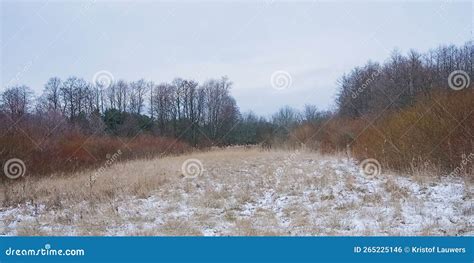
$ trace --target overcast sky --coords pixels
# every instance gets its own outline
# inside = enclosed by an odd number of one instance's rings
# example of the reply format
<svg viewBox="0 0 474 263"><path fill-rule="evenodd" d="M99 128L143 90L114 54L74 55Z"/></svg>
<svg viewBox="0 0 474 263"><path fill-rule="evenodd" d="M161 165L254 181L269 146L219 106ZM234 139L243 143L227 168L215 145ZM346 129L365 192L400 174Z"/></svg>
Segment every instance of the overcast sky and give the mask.
<svg viewBox="0 0 474 263"><path fill-rule="evenodd" d="M461 45L472 38L473 10L471 1L378 2L374 1L360 2L317 2L225 1L166 1L34 1L22 2L1 0L1 90L8 85L26 84L39 94L48 78L56 75L63 79L75 75L91 81L95 73L101 70L110 71L116 79L134 80L144 78L159 83L169 81L176 77L191 78L201 82L209 78L227 75L234 83L232 93L242 111L252 110L259 114L267 115L284 105L300 108L305 104L315 104L324 110L332 107L337 88L336 81L345 72L370 60L385 61L396 47L405 54L410 48L423 52L442 44ZM273 88L270 80L273 73L280 70L288 72L291 77L291 86L282 90Z"/></svg>

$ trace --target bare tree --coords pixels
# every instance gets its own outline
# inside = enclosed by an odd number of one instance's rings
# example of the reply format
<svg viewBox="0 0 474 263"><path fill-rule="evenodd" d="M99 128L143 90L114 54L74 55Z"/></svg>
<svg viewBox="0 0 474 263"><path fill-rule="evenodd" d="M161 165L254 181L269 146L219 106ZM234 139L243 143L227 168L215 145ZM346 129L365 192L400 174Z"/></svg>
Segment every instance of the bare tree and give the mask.
<svg viewBox="0 0 474 263"><path fill-rule="evenodd" d="M16 86L6 89L2 94L2 108L9 116L12 120L16 120L20 118L26 114L31 106L33 94L29 87L23 85L21 86Z"/></svg>
<svg viewBox="0 0 474 263"><path fill-rule="evenodd" d="M150 86L144 79L140 79L140 80L132 82L130 85L130 102L129 104L131 113L141 114L142 110L144 106L145 99L145 95L147 91Z"/></svg>
<svg viewBox="0 0 474 263"><path fill-rule="evenodd" d="M62 83L62 81L57 77L51 77L45 85L43 92L44 97L46 101L48 109L55 111L59 111L62 110L61 103L60 91Z"/></svg>

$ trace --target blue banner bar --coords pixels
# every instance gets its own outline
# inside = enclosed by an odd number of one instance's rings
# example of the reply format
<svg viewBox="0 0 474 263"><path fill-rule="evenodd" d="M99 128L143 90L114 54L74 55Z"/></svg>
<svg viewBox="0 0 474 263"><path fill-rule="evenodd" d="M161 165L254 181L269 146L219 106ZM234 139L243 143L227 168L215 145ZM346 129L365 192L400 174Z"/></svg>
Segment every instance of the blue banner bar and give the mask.
<svg viewBox="0 0 474 263"><path fill-rule="evenodd" d="M474 237L35 237L34 237L0 237L1 251L0 262L154 262L308 262L459 262L474 263Z"/></svg>

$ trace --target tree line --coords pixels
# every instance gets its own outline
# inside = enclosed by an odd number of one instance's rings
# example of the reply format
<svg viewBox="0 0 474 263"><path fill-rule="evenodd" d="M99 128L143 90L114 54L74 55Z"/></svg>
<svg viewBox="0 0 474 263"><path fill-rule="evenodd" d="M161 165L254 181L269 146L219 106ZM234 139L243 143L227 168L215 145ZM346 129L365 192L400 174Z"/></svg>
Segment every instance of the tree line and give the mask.
<svg viewBox="0 0 474 263"><path fill-rule="evenodd" d="M338 107L338 112L341 116L354 118L377 113L386 110L398 110L414 104L418 95L429 96L434 90L450 90L449 83L449 76L453 71L462 70L474 80L474 43L470 41L459 47L453 45L447 46L441 46L426 53L421 53L411 50L405 57L399 51L394 51L389 59L383 64L370 61L364 66L354 68L350 73L343 75L338 82L340 91L336 100Z"/></svg>
<svg viewBox="0 0 474 263"><path fill-rule="evenodd" d="M459 47L451 46L442 46L423 54L411 50L406 57L395 51L384 64L369 61L364 67L356 67L338 81L339 93L336 99L337 109L332 112L319 110L315 105L305 105L301 111L284 106L268 119L251 112L241 113L235 100L230 94L233 84L226 76L199 83L190 79L176 78L172 81L158 84L142 79L136 81L114 80L111 75L105 74L89 82L81 78L73 76L63 80L57 77L50 78L44 86L42 94L36 98L29 87L22 85L8 87L1 95L1 113L14 122L20 119L27 119L41 125L53 128L58 132L62 129L75 129L87 134L133 137L140 133L181 139L195 146L270 143L284 143L296 128L309 124L315 126L333 118L356 118L373 115L383 111L398 110L413 105L419 96L428 96L435 90L450 90L447 79L454 70L463 70L474 80L474 47L471 41ZM56 124L59 120L63 125L60 129L56 129Z"/></svg>
<svg viewBox="0 0 474 263"><path fill-rule="evenodd" d="M150 81L141 80L129 82L122 80L115 82L109 80L92 83L74 76L63 80L57 77L52 77L46 82L42 94L35 99L33 93L29 87L22 85L7 88L2 94L1 111L14 121L26 117L53 121L59 116L66 119L69 125L79 129L85 133L105 133L122 136L134 136L141 132L146 132L161 136L180 137L196 144L201 135L211 140L217 140L230 131L239 119L240 114L235 101L230 94L232 83L228 78L212 79L200 85L197 81L177 78L170 83L163 83L156 85Z"/></svg>

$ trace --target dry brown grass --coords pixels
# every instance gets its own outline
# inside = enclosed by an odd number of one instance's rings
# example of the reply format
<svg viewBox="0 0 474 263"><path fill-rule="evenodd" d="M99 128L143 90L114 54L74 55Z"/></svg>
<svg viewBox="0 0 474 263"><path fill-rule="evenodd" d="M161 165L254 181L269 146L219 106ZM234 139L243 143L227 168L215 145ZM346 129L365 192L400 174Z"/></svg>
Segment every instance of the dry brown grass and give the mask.
<svg viewBox="0 0 474 263"><path fill-rule="evenodd" d="M364 178L355 166L340 156L324 156L314 152L281 150L263 151L253 148L230 148L204 152L197 152L179 156L116 163L101 172L94 181L90 181L92 172L80 172L63 176L32 178L2 185L0 219L4 225L0 229L0 234L31 235L304 235L419 234L427 226L417 223L418 217L431 220L435 217L447 218L432 234L465 234L470 232L466 227L471 214L465 203L472 199L472 186L469 182L455 179L417 180L385 174L373 179ZM199 159L203 165L203 173L194 179L182 176L181 165L189 158ZM452 189L459 189L450 201L441 199L436 196L437 189L449 186L455 184ZM452 214L431 214L428 205L444 207L453 210ZM408 224L413 225L407 230L403 229ZM460 194L459 200L453 198Z"/></svg>

